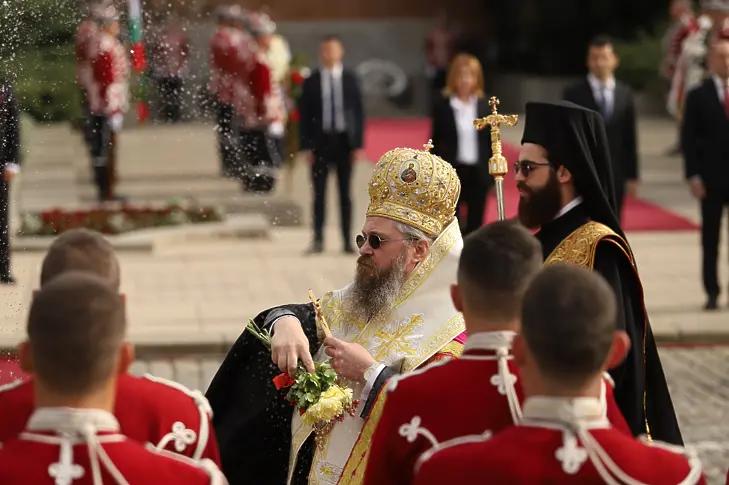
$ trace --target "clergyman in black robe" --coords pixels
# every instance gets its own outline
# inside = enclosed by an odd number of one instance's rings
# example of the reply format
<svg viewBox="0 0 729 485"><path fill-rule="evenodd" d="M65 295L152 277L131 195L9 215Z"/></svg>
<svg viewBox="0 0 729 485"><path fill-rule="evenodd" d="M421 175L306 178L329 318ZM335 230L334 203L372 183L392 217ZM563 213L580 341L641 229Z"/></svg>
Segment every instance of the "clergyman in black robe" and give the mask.
<svg viewBox="0 0 729 485"><path fill-rule="evenodd" d="M369 436L363 430L365 419L381 411L379 392L392 376L416 369L435 361L459 356L465 339L463 317L451 304L450 285L455 274L462 245L461 232L454 214L460 188L456 172L448 163L424 150L396 149L384 155L375 168L370 186L370 204L362 234L356 239L360 252L354 282L343 289L324 294L319 302L334 339L346 344L343 348L361 347L369 357L367 370L354 377L342 372L343 353L330 361L339 375L354 382L353 393L360 402L355 415L335 424L316 454L315 439L285 397L286 390L277 390L271 380L299 359L305 366L310 359L320 362L332 355L332 336L324 341L318 331L313 304L286 305L264 311L255 317L255 324L285 338L298 333L299 323L307 342L299 338L296 343L308 348L308 354L297 348L298 357L286 354L284 363L277 356L278 366L272 362L272 352L245 330L228 353L206 394L213 411L213 424L220 450L222 469L231 485L284 485L290 478L293 485L308 484L312 475L317 483L335 483L339 477L350 477L358 470L369 443ZM402 220L403 209L411 218L408 223ZM423 191L421 185L431 184L435 189ZM353 352L362 358L361 349Z"/></svg>
<svg viewBox="0 0 729 485"><path fill-rule="evenodd" d="M539 230L536 235L542 245L546 264L564 262L582 265L600 273L614 289L620 307L619 324L631 338L632 346L625 360L610 372L615 384L616 400L634 435L648 434L651 438L679 445L683 444L681 434L644 303L642 286L632 252L616 215L616 202L605 127L600 114L563 100L556 103L529 102L526 106L526 120L517 169L517 186L520 192L519 219L528 227Z"/></svg>

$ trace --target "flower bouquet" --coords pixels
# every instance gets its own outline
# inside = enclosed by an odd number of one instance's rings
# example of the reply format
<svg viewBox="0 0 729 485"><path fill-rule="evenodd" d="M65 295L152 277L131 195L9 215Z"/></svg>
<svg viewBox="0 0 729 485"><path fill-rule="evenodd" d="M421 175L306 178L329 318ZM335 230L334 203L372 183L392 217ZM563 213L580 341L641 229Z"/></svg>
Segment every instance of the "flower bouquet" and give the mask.
<svg viewBox="0 0 729 485"><path fill-rule="evenodd" d="M346 415L354 416L359 401L353 399L353 391L337 383L338 375L328 362L314 363L314 372L308 372L300 360L294 378L285 373L280 374L272 380L278 390L289 388L284 398L292 404L296 406L304 424L312 426L317 438L324 436L331 430L336 423L343 421ZM251 319L245 328L267 348L271 350L271 334L266 330L261 330Z"/></svg>

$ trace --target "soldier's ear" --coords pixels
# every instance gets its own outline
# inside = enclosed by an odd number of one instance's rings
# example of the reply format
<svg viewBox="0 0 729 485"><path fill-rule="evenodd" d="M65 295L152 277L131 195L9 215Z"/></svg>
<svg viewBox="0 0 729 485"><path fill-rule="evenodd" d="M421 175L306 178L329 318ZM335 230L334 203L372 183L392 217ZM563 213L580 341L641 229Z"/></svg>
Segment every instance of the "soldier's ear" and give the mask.
<svg viewBox="0 0 729 485"><path fill-rule="evenodd" d="M516 334L512 343L512 353L514 357L514 362L520 369L526 366L528 360L527 355L526 341L524 339L521 334Z"/></svg>
<svg viewBox="0 0 729 485"><path fill-rule="evenodd" d="M28 340L25 340L19 344L16 349L18 355L20 368L24 373L32 374L34 368L30 343Z"/></svg>
<svg viewBox="0 0 729 485"><path fill-rule="evenodd" d="M619 330L614 333L613 341L607 361L606 360L605 370L609 370L615 368L621 364L626 357L631 347L631 339L625 331Z"/></svg>
<svg viewBox="0 0 729 485"><path fill-rule="evenodd" d="M131 366L134 361L135 357L135 352L133 344L125 341L122 345L119 354L119 361L118 374L123 374L127 372Z"/></svg>
<svg viewBox="0 0 729 485"><path fill-rule="evenodd" d="M451 284L450 289L451 298L455 309L459 312L463 312L462 297L460 287L456 284Z"/></svg>

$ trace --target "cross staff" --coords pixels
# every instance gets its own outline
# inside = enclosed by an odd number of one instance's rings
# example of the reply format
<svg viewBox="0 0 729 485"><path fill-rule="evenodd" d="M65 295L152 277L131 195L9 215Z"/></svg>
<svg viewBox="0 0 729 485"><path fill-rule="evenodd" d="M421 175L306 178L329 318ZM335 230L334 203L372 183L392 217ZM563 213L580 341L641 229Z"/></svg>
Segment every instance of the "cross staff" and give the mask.
<svg viewBox="0 0 729 485"><path fill-rule="evenodd" d="M516 125L518 121L518 115L502 115L497 112L497 107L500 101L495 97L490 97L489 104L491 107L492 113L487 117L474 120L474 127L478 130L482 130L489 126L491 131L492 156L489 160L489 172L493 177L495 181L497 204L497 212L499 220L505 220L505 212L503 182L504 177L508 172L508 168L507 161L502 154L502 149L500 128L502 124L508 126L512 127Z"/></svg>

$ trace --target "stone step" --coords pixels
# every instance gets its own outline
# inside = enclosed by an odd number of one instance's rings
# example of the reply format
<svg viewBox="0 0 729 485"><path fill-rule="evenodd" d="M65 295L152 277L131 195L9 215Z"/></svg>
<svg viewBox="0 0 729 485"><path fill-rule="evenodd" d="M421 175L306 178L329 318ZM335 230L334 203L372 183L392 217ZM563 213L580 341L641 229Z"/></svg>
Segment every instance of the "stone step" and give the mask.
<svg viewBox="0 0 729 485"><path fill-rule="evenodd" d="M129 251L151 253L157 253L171 246L214 239L244 239L249 238L264 239L269 237L270 226L269 221L265 216L259 214L231 215L221 222L214 222L149 228L118 235L106 236L117 251ZM11 247L12 251L41 252L47 251L54 238L50 237L29 236L12 238Z"/></svg>

